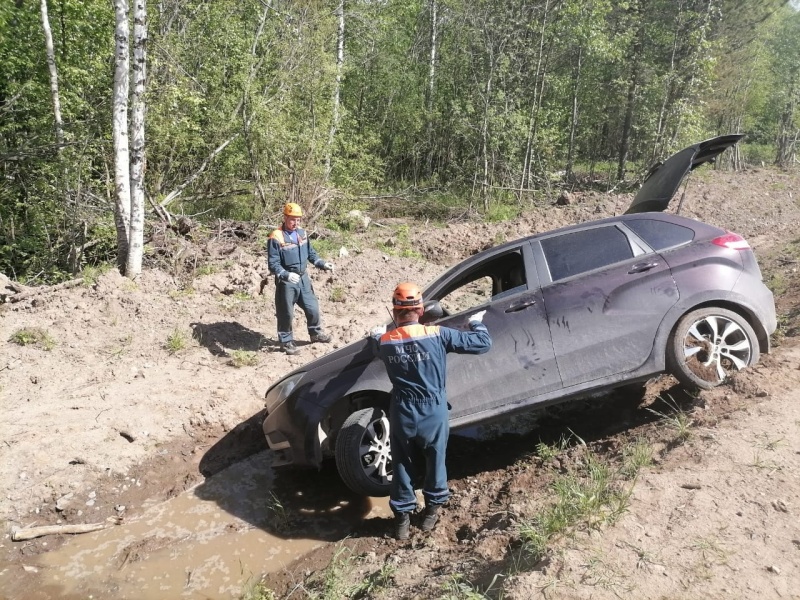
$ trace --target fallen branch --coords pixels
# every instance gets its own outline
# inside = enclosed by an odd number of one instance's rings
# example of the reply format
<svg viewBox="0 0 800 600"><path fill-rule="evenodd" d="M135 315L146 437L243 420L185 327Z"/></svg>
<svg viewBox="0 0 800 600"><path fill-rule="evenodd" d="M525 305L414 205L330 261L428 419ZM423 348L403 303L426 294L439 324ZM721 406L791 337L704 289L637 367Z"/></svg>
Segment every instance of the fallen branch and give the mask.
<svg viewBox="0 0 800 600"><path fill-rule="evenodd" d="M12 532L12 541L24 541L47 535L62 534L77 534L93 532L104 529L111 525L117 525L121 523L122 519L118 517L109 517L106 522L90 524L73 524L42 526L25 528L15 528Z"/></svg>
<svg viewBox="0 0 800 600"><path fill-rule="evenodd" d="M51 286L45 286L34 288L29 288L27 291L7 297L8 302L15 303L40 294L47 293L63 289L74 287L83 283L84 279L82 277Z"/></svg>
<svg viewBox="0 0 800 600"><path fill-rule="evenodd" d="M11 280L0 272L0 303L6 302L9 297L18 294L23 293L29 289L29 288Z"/></svg>

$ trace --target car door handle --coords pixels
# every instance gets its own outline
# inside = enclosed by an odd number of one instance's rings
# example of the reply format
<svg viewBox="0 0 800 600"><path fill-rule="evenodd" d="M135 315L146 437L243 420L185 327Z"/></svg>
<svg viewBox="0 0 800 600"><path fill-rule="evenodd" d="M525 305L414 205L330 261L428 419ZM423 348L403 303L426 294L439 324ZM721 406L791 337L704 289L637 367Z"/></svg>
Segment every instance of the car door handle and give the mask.
<svg viewBox="0 0 800 600"><path fill-rule="evenodd" d="M644 272L659 266L658 262L652 261L654 262L644 262L635 264L628 272L628 274L632 274Z"/></svg>
<svg viewBox="0 0 800 600"><path fill-rule="evenodd" d="M504 311L506 313L510 313L519 311L530 307L536 304L536 300L532 300L525 302L511 306Z"/></svg>

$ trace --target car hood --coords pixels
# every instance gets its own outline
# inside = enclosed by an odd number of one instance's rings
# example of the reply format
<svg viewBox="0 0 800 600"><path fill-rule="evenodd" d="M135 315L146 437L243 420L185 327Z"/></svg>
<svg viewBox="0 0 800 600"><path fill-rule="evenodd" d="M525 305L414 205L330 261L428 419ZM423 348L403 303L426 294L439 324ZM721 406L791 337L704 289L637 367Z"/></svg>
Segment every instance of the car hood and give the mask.
<svg viewBox="0 0 800 600"><path fill-rule="evenodd" d="M667 207L686 174L702 164L710 161L743 138L744 134L728 134L703 141L686 148L675 154L662 163L658 163L651 168L642 186L625 214L629 214L645 212L663 212Z"/></svg>

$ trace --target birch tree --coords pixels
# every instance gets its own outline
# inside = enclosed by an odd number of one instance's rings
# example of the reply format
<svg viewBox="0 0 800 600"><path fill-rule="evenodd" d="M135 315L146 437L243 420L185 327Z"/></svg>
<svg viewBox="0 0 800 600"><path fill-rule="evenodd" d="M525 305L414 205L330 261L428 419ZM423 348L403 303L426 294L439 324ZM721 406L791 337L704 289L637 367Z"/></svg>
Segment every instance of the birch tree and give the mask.
<svg viewBox="0 0 800 600"><path fill-rule="evenodd" d="M134 0L133 13L134 28L133 65L134 90L131 105L130 132L128 117L131 65L130 54L129 4L127 0L114 0L116 28L115 33L115 71L113 93L113 133L115 176L115 223L117 234L117 264L120 272L133 279L140 275L142 266L144 209L145 129L146 43L147 39L146 0Z"/></svg>
<svg viewBox="0 0 800 600"><path fill-rule="evenodd" d="M46 57L50 79L50 89L53 105L55 129L56 139L59 145L59 152L63 147L64 139L63 126L60 103L58 84L58 74L56 65L54 48L48 13L47 0L41 0L40 8L46 47Z"/></svg>
<svg viewBox="0 0 800 600"><path fill-rule="evenodd" d="M128 104L130 69L129 44L128 0L114 0L116 26L115 31L115 69L113 91L113 136L115 177L115 224L117 235L117 265L121 273L125 273L129 248L131 211L130 164L128 129Z"/></svg>
<svg viewBox="0 0 800 600"><path fill-rule="evenodd" d="M344 63L345 22L344 7L344 0L338 0L335 15L337 19L337 48L336 71L332 101L332 114L331 123L325 158L325 164L324 181L328 181L331 171L331 155L333 151L333 144L340 119L340 102L342 75Z"/></svg>
<svg viewBox="0 0 800 600"><path fill-rule="evenodd" d="M141 272L143 247L144 203L145 137L145 106L147 21L146 0L134 0L134 34L133 63L134 89L132 101L131 134L131 196L130 223L126 269L126 275L134 280Z"/></svg>
<svg viewBox="0 0 800 600"><path fill-rule="evenodd" d="M627 83L627 90L623 125L619 145L617 171L617 180L623 180L626 172L626 166L629 156L635 109L637 104L639 90L645 38L645 23L643 16L646 12L646 0L640 0L631 7L632 18L636 31L629 57L629 79Z"/></svg>

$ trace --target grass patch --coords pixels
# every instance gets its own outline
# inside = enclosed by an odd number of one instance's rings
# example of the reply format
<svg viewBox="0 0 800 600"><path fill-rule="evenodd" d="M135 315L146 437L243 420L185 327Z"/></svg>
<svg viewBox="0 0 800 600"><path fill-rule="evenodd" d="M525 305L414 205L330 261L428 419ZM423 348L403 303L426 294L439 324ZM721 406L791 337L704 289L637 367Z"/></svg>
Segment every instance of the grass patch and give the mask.
<svg viewBox="0 0 800 600"><path fill-rule="evenodd" d="M108 264L102 264L97 266L87 266L81 270L81 275L83 279L82 285L89 287L95 285L100 277L105 273L111 270L112 266Z"/></svg>
<svg viewBox="0 0 800 600"><path fill-rule="evenodd" d="M623 449L623 461L615 467L599 459L582 441L577 450L580 454L564 474L558 476L551 484L551 490L554 494L553 501L533 516L522 521L519 531L524 550L533 561L539 561L547 556L555 542L577 528L596 529L606 524L614 524L627 510L639 470L651 460L652 451L641 439ZM547 456L553 456L554 448L539 443L536 451ZM566 443L562 437L558 445Z"/></svg>
<svg viewBox="0 0 800 600"><path fill-rule="evenodd" d="M690 548L701 553L704 561L715 561L721 564L727 563L728 551L716 540L709 538L695 538Z"/></svg>
<svg viewBox="0 0 800 600"><path fill-rule="evenodd" d="M56 343L53 337L45 329L39 328L22 328L12 333L8 341L23 346L33 345L47 351L51 350L55 347Z"/></svg>
<svg viewBox="0 0 800 600"><path fill-rule="evenodd" d="M519 217L520 213L520 207L516 205L493 203L489 207L485 215L485 221L489 223L499 223L513 220Z"/></svg>
<svg viewBox="0 0 800 600"><path fill-rule="evenodd" d="M354 565L352 551L341 543L327 567L308 582L308 586L305 591L312 600L329 600L352 597L353 588L348 582L348 576Z"/></svg>
<svg viewBox="0 0 800 600"><path fill-rule="evenodd" d="M410 227L407 225L401 225L396 229L394 239L381 243L377 245L378 249L387 254L404 258L421 258L421 254L414 248L410 235Z"/></svg>
<svg viewBox="0 0 800 600"><path fill-rule="evenodd" d="M256 366L258 363L258 355L255 351L235 350L231 352L231 358L229 362L230 365L239 368L250 366Z"/></svg>
<svg viewBox="0 0 800 600"><path fill-rule="evenodd" d="M202 265L195 270L195 276L205 276L217 273L219 270L217 266L213 264L208 263L203 265Z"/></svg>
<svg viewBox="0 0 800 600"><path fill-rule="evenodd" d="M781 466L774 462L763 459L759 451L754 451L753 457L753 461L748 465L757 469L770 471L771 472L779 471L782 469Z"/></svg>
<svg viewBox="0 0 800 600"><path fill-rule="evenodd" d="M335 302L344 302L346 299L346 291L343 287L337 286L332 288L330 295L330 301Z"/></svg>
<svg viewBox="0 0 800 600"><path fill-rule="evenodd" d="M240 600L278 600L278 596L263 583L260 581L253 584L250 584L246 586L244 591L240 597Z"/></svg>
<svg viewBox="0 0 800 600"><path fill-rule="evenodd" d="M504 231L499 231L494 234L492 242L493 246L497 246L509 241L508 234Z"/></svg>
<svg viewBox="0 0 800 600"><path fill-rule="evenodd" d="M772 273L768 280L766 282L767 287L777 296L783 295L789 288L789 284L783 272L778 271Z"/></svg>
<svg viewBox="0 0 800 600"><path fill-rule="evenodd" d="M188 336L183 330L178 327L176 327L169 335L163 347L171 354L175 354L185 349L188 345Z"/></svg>
<svg viewBox="0 0 800 600"><path fill-rule="evenodd" d="M653 465L653 448L644 438L637 438L634 442L624 447L622 452L623 460L623 464L621 470L622 475L628 479L635 478L638 473L642 468Z"/></svg>
<svg viewBox="0 0 800 600"><path fill-rule="evenodd" d="M479 591L460 574L453 574L442 586L443 595L440 596L441 600L487 600L491 597Z"/></svg>
<svg viewBox="0 0 800 600"><path fill-rule="evenodd" d="M359 582L354 584L350 583L354 578L358 557L354 556L351 549L342 542L336 550L327 567L323 570L312 575L300 586L306 597L312 600L338 600L344 598L351 598L355 599L380 597L381 592L388 589L391 585L396 569L392 564L384 563L378 570L366 575L358 574Z"/></svg>
<svg viewBox="0 0 800 600"><path fill-rule="evenodd" d="M312 242L314 248L318 255L322 258L330 259L338 253L338 249L341 245L338 239L334 239L334 237L327 237L325 238L318 238Z"/></svg>
<svg viewBox="0 0 800 600"><path fill-rule="evenodd" d="M549 445L541 441L536 444L535 450L538 457L545 463L555 458L569 446L569 438L562 435L554 444Z"/></svg>
<svg viewBox="0 0 800 600"><path fill-rule="evenodd" d="M273 525L277 531L282 533L289 531L289 516L286 509L278 497L272 492L270 492L270 496L267 500L267 513L273 517Z"/></svg>
<svg viewBox="0 0 800 600"><path fill-rule="evenodd" d="M647 408L648 411L658 416L661 420L670 429L675 433L674 442L681 444L686 442L691 436L691 429L692 419L691 415L681 408L678 405L670 395L667 399L659 396L660 399L667 404L667 410L663 412L651 408Z"/></svg>
<svg viewBox="0 0 800 600"><path fill-rule="evenodd" d="M174 300L178 300L185 297L189 297L194 295L195 291L193 287L189 286L181 289L170 290L168 294L169 297Z"/></svg>
<svg viewBox="0 0 800 600"><path fill-rule="evenodd" d="M396 570L394 566L388 563L384 563L380 569L366 576L362 582L351 587L351 598L370 598L379 597L382 592L391 586Z"/></svg>
<svg viewBox="0 0 800 600"><path fill-rule="evenodd" d="M107 350L101 352L108 356L112 360L121 358L131 344L133 339L133 335L129 334L119 339L120 346L112 346Z"/></svg>

